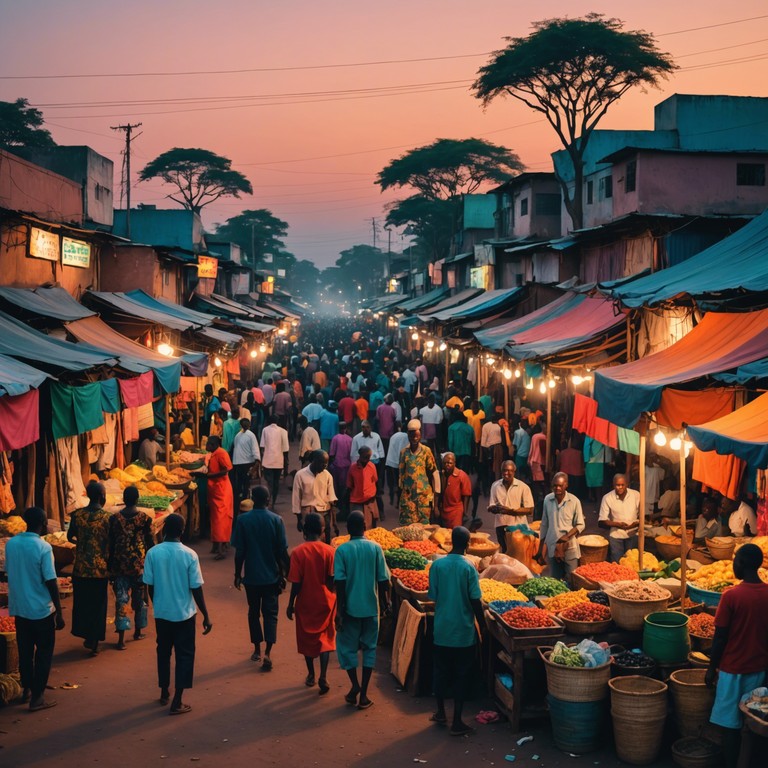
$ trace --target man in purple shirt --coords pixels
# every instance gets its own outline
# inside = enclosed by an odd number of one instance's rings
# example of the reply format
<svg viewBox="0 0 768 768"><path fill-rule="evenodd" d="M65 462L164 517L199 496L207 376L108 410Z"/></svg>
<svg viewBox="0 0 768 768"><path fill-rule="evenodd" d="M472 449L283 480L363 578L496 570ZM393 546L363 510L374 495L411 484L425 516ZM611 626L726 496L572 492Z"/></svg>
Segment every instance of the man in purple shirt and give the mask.
<svg viewBox="0 0 768 768"><path fill-rule="evenodd" d="M350 455L353 439L349 434L349 423L340 420L339 425L339 433L332 438L329 450L329 469L334 481L334 487L339 503L339 507L342 512L347 513L349 508L347 485L347 477L351 463Z"/></svg>
<svg viewBox="0 0 768 768"><path fill-rule="evenodd" d="M378 431L383 443L385 453L387 452L390 439L395 432L396 412L392 404L394 399L392 394L386 394L383 404L379 405L376 411L376 417L378 424Z"/></svg>

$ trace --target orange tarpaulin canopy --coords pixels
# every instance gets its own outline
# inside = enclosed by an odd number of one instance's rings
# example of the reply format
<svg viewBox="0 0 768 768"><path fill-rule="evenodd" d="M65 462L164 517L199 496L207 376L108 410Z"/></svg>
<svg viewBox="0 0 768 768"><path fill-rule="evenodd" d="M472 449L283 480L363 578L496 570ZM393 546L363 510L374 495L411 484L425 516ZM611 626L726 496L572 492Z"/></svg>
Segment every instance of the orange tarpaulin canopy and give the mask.
<svg viewBox="0 0 768 768"><path fill-rule="evenodd" d="M722 388L694 391L677 390L668 388L663 391L659 408L656 412L656 420L659 425L679 430L685 422L699 423L719 418L733 412L735 390Z"/></svg>

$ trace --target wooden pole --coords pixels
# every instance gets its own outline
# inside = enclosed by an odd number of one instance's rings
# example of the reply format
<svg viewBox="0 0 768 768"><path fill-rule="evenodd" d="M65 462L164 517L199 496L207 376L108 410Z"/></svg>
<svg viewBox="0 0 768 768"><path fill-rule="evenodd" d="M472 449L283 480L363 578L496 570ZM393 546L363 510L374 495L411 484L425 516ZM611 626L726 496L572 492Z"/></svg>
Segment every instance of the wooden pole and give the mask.
<svg viewBox="0 0 768 768"><path fill-rule="evenodd" d="M451 351L449 346L446 343L445 358L445 379L444 381L443 392L445 392L449 383L450 375L450 355Z"/></svg>
<svg viewBox="0 0 768 768"><path fill-rule="evenodd" d="M195 377L195 389L194 412L194 438L196 447L200 446L200 418L199 407L200 403L199 382L199 377Z"/></svg>
<svg viewBox="0 0 768 768"><path fill-rule="evenodd" d="M640 496L639 507L638 552L639 569L643 570L643 563L645 540L645 522L646 500L646 458L647 436L644 429L640 436L640 451L638 471L639 475L639 492Z"/></svg>
<svg viewBox="0 0 768 768"><path fill-rule="evenodd" d="M688 551L686 523L687 501L687 487L685 447L685 440L681 438L681 443L679 451L680 477L680 517L681 559L680 577L681 581L681 606L685 597L686 591L687 549Z"/></svg>
<svg viewBox="0 0 768 768"><path fill-rule="evenodd" d="M551 448L552 428L551 418L552 416L552 389L547 384L547 411L546 434L545 467L547 475L548 477L551 470L551 460L552 452Z"/></svg>
<svg viewBox="0 0 768 768"><path fill-rule="evenodd" d="M166 466L170 465L171 444L170 441L170 394L166 394L164 399L165 421L165 456Z"/></svg>

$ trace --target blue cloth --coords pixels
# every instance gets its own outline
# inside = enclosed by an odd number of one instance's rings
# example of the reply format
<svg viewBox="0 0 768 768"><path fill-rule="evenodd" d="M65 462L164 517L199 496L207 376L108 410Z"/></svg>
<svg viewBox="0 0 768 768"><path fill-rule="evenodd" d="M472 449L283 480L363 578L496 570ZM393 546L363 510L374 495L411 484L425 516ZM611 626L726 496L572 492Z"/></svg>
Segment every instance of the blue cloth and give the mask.
<svg viewBox="0 0 768 768"><path fill-rule="evenodd" d="M321 440L330 440L339 433L339 418L337 413L333 411L323 410L322 411L319 418L320 425L319 430Z"/></svg>
<svg viewBox="0 0 768 768"><path fill-rule="evenodd" d="M514 433L512 441L515 452L515 463L518 464L520 460L527 459L530 451L531 438L527 431L520 427Z"/></svg>
<svg viewBox="0 0 768 768"><path fill-rule="evenodd" d="M196 611L192 590L200 587L204 584L197 554L193 550L178 542L164 542L152 547L147 553L144 565L143 582L154 587L153 606L155 618L175 622L185 621L195 615Z"/></svg>
<svg viewBox="0 0 768 768"><path fill-rule="evenodd" d="M346 598L345 615L357 618L379 617L378 583L388 581L391 575L385 561L382 548L377 544L362 537L354 537L337 548L334 561L334 581L345 581L345 592Z"/></svg>
<svg viewBox="0 0 768 768"><path fill-rule="evenodd" d="M103 380L99 382L101 389L101 408L103 412L115 414L120 412L121 408L120 395L118 379L111 378Z"/></svg>
<svg viewBox="0 0 768 768"><path fill-rule="evenodd" d="M619 426L632 429L642 413L647 411L653 412L659 409L664 385L647 385L621 381L602 375L600 371L595 371L594 396L598 403L598 415Z"/></svg>
<svg viewBox="0 0 768 768"><path fill-rule="evenodd" d="M303 408L302 413L310 423L320 420L321 415L324 411L323 407L317 403L309 403Z"/></svg>
<svg viewBox="0 0 768 768"><path fill-rule="evenodd" d="M231 414L223 424L222 444L222 448L229 453L231 453L234 443L234 438L241 430L241 426L238 420L231 417Z"/></svg>
<svg viewBox="0 0 768 768"><path fill-rule="evenodd" d="M54 606L45 582L56 578L52 548L36 533L24 532L13 537L6 543L6 568L8 583L9 612L11 616L17 616L30 620L44 619L54 612Z"/></svg>
<svg viewBox="0 0 768 768"><path fill-rule="evenodd" d="M341 630L337 633L336 640L337 655L340 667L345 670L354 669L358 667L358 651L362 650L362 667L375 668L379 621L378 615L362 618L346 615L343 621Z"/></svg>
<svg viewBox="0 0 768 768"><path fill-rule="evenodd" d="M742 725L742 716L738 706L742 696L763 685L767 674L763 671L747 674L735 674L719 671L716 688L715 699L710 718L710 722L725 728L740 729Z"/></svg>
<svg viewBox="0 0 768 768"><path fill-rule="evenodd" d="M433 563L429 572L429 598L435 602L434 641L436 645L451 647L466 647L474 645L476 637L474 614L471 601L481 599L478 572L462 555L449 554Z"/></svg>
<svg viewBox="0 0 768 768"><path fill-rule="evenodd" d="M369 412L374 414L379 405L381 405L384 401L384 395L380 390L376 389L370 393L369 400Z"/></svg>
<svg viewBox="0 0 768 768"><path fill-rule="evenodd" d="M242 581L245 585L262 586L276 584L280 577L278 559L287 549L285 526L281 517L266 509L255 509L237 516L232 537L232 545L244 559L244 573Z"/></svg>

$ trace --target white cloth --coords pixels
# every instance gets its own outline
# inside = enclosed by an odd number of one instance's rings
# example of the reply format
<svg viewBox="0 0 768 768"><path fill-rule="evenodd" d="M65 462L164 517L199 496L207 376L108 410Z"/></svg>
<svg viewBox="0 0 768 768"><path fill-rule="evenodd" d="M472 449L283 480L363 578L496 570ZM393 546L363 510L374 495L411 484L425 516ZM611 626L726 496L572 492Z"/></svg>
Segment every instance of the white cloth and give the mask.
<svg viewBox="0 0 768 768"><path fill-rule="evenodd" d="M647 511L648 515L653 513L655 503L659 501L661 484L666 474L663 468L656 466L646 466L645 471L646 503Z"/></svg>
<svg viewBox="0 0 768 768"><path fill-rule="evenodd" d="M438 424L442 423L444 416L442 408L436 405L434 407L424 406L418 412L423 424Z"/></svg>
<svg viewBox="0 0 768 768"><path fill-rule="evenodd" d="M487 422L482 426L480 445L484 448L489 448L495 445L502 443L502 431L499 423Z"/></svg>
<svg viewBox="0 0 768 768"><path fill-rule="evenodd" d="M232 461L233 465L249 465L260 460L261 456L256 435L249 429L235 435L233 444Z"/></svg>
<svg viewBox="0 0 768 768"><path fill-rule="evenodd" d="M151 548L146 554L143 578L144 583L154 587L153 600L153 610L155 618L178 622L185 621L195 615L196 611L192 590L202 586L203 582L198 556L193 550L178 542L163 542Z"/></svg>
<svg viewBox="0 0 768 768"><path fill-rule="evenodd" d="M395 422L402 422L403 414L402 407L399 402L393 400L392 406L395 411Z"/></svg>
<svg viewBox="0 0 768 768"><path fill-rule="evenodd" d="M623 500L619 498L613 489L602 498L599 514L598 521L606 520L629 523L637 523L639 519L639 506L640 500L639 493L632 489L627 489ZM636 532L617 528L610 528L609 538L626 539Z"/></svg>
<svg viewBox="0 0 768 768"><path fill-rule="evenodd" d="M534 503L530 487L516 478L508 489L505 485L502 478L491 485L489 501L489 507L498 505L509 509L534 508ZM528 524L528 516L524 514L519 515L496 513L494 517L494 527Z"/></svg>
<svg viewBox="0 0 768 768"><path fill-rule="evenodd" d="M287 430L276 424L270 424L263 429L260 444L262 451L262 466L267 469L282 469L284 465L284 453L289 452L289 442Z"/></svg>
<svg viewBox="0 0 768 768"><path fill-rule="evenodd" d="M385 459L385 454L382 441L378 433L372 431L369 437L365 437L362 432L354 436L350 450L350 461L354 462L358 460L359 452L360 448L365 446L370 448L372 452L371 459L372 463L376 464Z"/></svg>
<svg viewBox="0 0 768 768"><path fill-rule="evenodd" d="M66 509L68 513L85 505L84 497L86 497L85 488L83 481L78 448L78 436L69 436L56 439L56 445L61 471L61 476L65 498Z"/></svg>
<svg viewBox="0 0 768 768"><path fill-rule="evenodd" d="M663 517L677 518L680 513L680 491L671 489L664 492L660 497L658 501L659 509Z"/></svg>
<svg viewBox="0 0 768 768"><path fill-rule="evenodd" d="M397 469L399 466L400 455L402 451L409 443L407 432L396 432L390 439L386 459L386 466Z"/></svg>
<svg viewBox="0 0 768 768"><path fill-rule="evenodd" d="M303 457L306 453L322 449L319 435L317 431L314 427L308 426L302 432L299 448L299 457Z"/></svg>
<svg viewBox="0 0 768 768"><path fill-rule="evenodd" d="M319 512L326 512L337 499L334 489L333 478L326 469L315 475L308 466L296 472L293 484L292 501L292 510L294 514L300 514L302 507L312 506Z"/></svg>
<svg viewBox="0 0 768 768"><path fill-rule="evenodd" d="M731 532L735 536L743 536L745 531L745 524L748 524L752 536L757 534L757 519L754 510L748 505L742 501L739 506L730 516L728 520L728 526Z"/></svg>
<svg viewBox="0 0 768 768"><path fill-rule="evenodd" d="M561 504L558 504L553 493L548 494L543 501L542 518L540 530L540 538L542 542L546 543L549 557L554 557L555 549L558 539L569 532L575 526L581 534L585 528L585 522L580 501L575 495L566 492ZM578 559L581 553L576 535L569 540L566 559Z"/></svg>

